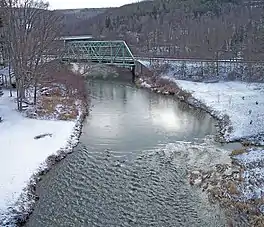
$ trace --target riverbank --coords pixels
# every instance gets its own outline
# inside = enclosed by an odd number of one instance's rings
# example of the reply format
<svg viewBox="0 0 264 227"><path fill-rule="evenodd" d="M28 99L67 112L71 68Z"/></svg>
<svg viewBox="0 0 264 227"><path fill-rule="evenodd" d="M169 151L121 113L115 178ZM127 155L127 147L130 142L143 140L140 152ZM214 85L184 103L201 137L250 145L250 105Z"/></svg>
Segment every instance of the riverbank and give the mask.
<svg viewBox="0 0 264 227"><path fill-rule="evenodd" d="M223 160L226 155L226 150L212 142L209 137L215 132L214 121L208 114L190 108L184 103L177 102L170 97L164 97L154 94L142 89L137 89L131 84L121 81L95 80L88 80L91 97L92 111L83 128L83 133L80 139L80 144L75 151L43 177L37 187L37 191L40 198L35 207L34 211L26 225L27 227L44 226L106 226L110 224L114 226L147 226L150 222L154 226L225 226L226 220L218 205L210 204L206 198L206 193L200 193L200 189L192 187L188 184L188 170L192 170L193 165L197 168L216 164L220 161L225 162L230 160Z"/></svg>
<svg viewBox="0 0 264 227"><path fill-rule="evenodd" d="M89 105L87 95L84 91L85 87L84 81L81 76L73 73L64 65L59 66L52 62L47 69L49 72L43 81L39 86L36 105L32 105L32 100L30 89L28 93L24 112L20 113L16 111L16 102L15 98L9 97L9 91L4 90L4 94L0 99L0 115L3 120L0 124L0 132L1 156L0 165L2 169L0 176L0 226L19 226L23 225L34 208L34 204L38 197L35 190L36 183L41 180L41 176L48 172L52 166L64 158L67 154L71 153L78 142L81 132L83 122L88 112ZM58 67L54 68L55 64Z"/></svg>
<svg viewBox="0 0 264 227"><path fill-rule="evenodd" d="M200 83L189 81L177 80L171 77L143 76L138 79L137 85L165 95L172 95L194 107L202 109L214 116L219 122L219 129L221 142L240 141L246 147L240 150L236 150L229 154L233 161L227 165L223 165L220 163L209 171L198 169L190 172L190 184L197 186L208 192L209 197L216 200L234 214L237 210L239 216L243 215L244 219L248 221L253 226L263 226L263 213L264 198L262 178L264 174L263 163L264 162L263 149L251 147L254 145L263 145L263 138L264 118L263 114L264 106L262 100L264 89L264 85L260 83L254 83L248 84L241 82L236 82ZM248 163L254 163L254 165L248 165Z"/></svg>
<svg viewBox="0 0 264 227"><path fill-rule="evenodd" d="M206 83L178 80L169 77L153 78L140 78L137 83L140 87L144 87L150 89L155 92L167 95L175 95L176 97L194 107L202 109L209 113L219 121L220 131L223 142L230 142L239 141L246 144L253 143L257 145L262 145L264 142L262 137L263 133L264 123L262 120L264 116L263 112L264 108L264 104L262 101L262 96L264 92L264 85L259 83L254 83L248 84L241 82L230 82Z"/></svg>

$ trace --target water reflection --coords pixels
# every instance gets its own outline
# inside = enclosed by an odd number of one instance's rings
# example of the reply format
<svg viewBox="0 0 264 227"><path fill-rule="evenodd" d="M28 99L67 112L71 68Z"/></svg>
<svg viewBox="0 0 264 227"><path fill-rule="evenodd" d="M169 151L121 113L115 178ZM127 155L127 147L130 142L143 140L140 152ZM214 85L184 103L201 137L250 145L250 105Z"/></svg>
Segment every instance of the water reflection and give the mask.
<svg viewBox="0 0 264 227"><path fill-rule="evenodd" d="M207 135L215 133L214 120L208 115L200 111L196 111L184 103L175 102L174 98L165 97L145 91L138 92L129 85L120 84L116 82L113 84L109 85L110 82L100 82L99 87L93 80L90 83L91 94L94 99L94 103L96 107L91 115L92 121L88 127L90 127L93 122L99 127L109 127L109 130L100 131L96 132L96 126L93 132L96 135L101 134L104 138L135 137L134 133L139 134L137 135L148 137L150 128L158 133L159 132L167 133L172 132L175 137L176 135L178 140L186 140L191 141L198 138L203 138ZM143 130L138 130L139 126Z"/></svg>

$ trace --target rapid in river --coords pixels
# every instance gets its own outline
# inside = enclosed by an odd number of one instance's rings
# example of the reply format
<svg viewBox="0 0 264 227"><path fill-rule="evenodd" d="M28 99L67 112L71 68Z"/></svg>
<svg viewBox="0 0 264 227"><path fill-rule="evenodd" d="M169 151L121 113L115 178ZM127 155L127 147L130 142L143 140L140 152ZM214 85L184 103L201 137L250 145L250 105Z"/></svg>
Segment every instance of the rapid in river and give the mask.
<svg viewBox="0 0 264 227"><path fill-rule="evenodd" d="M188 181L188 172L193 169L208 168L214 164L228 162L227 157L228 147L223 147L215 142L213 138L216 133L215 120L209 115L201 111L194 109L183 103L176 101L171 97L167 97L136 88L128 83L114 81L90 80L87 86L90 91L92 107L90 114L83 126L83 131L79 144L72 153L54 167L37 185L37 192L40 198L26 226L31 227L70 227L94 227L148 226L165 227L174 226L221 227L226 225L225 217L220 208L209 203L207 197L200 188L190 185Z"/></svg>

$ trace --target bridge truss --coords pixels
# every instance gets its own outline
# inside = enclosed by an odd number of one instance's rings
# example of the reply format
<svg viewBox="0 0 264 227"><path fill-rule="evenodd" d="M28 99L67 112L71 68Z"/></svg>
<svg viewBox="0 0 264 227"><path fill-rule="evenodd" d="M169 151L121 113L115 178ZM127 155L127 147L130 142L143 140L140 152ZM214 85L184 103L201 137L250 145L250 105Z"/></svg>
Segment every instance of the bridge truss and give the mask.
<svg viewBox="0 0 264 227"><path fill-rule="evenodd" d="M83 40L64 40L65 47L66 53L63 58L63 60L76 61L88 61L102 63L111 65L115 65L123 67L130 68L135 66L135 59L132 53L127 45L124 41L105 41Z"/></svg>

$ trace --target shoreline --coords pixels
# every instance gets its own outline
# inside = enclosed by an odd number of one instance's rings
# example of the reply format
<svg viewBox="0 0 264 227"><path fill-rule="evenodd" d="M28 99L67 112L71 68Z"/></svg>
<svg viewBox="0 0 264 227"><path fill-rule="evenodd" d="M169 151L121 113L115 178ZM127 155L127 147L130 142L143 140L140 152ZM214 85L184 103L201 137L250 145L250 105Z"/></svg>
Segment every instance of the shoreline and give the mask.
<svg viewBox="0 0 264 227"><path fill-rule="evenodd" d="M232 123L228 114L222 114L218 111L214 110L201 101L196 98L189 92L180 87L177 83L166 77L162 77L158 79L154 79L149 77L139 76L136 80L135 84L139 88L147 89L158 94L174 97L180 101L185 103L192 108L197 108L207 113L215 119L217 123L216 128L217 126L217 134L215 140L220 143L241 143L241 145L246 147L251 146L261 147L263 146L260 141L263 135L261 134L249 136L241 137L234 139L227 138L233 129Z"/></svg>
<svg viewBox="0 0 264 227"><path fill-rule="evenodd" d="M206 198L206 193L203 193L203 197ZM37 220L39 219L35 219L36 217L33 213L34 217L35 222L36 220ZM40 208L40 210L38 208L38 213L40 211L40 213L42 208ZM72 158L70 157L72 156L68 157L68 158ZM60 167L56 167L54 168L58 168ZM34 226L34 222L32 222L33 224ZM167 99L166 96L165 99ZM139 88L138 90L140 91ZM31 219L30 222L32 221ZM39 202L38 201L38 203L39 203ZM45 221L44 220L44 222L45 222ZM35 223L35 224L36 224L37 223Z"/></svg>
<svg viewBox="0 0 264 227"><path fill-rule="evenodd" d="M18 210L14 209L13 215L13 219L16 220L15 226L24 226L34 209L34 203L38 200L38 196L36 192L36 184L40 181L42 176L46 174L59 162L65 158L68 154L72 153L74 148L78 145L80 136L81 136L83 123L86 117L89 113L89 107L90 106L86 105L85 112L81 112L81 113L75 121L75 125L72 133L64 148L61 149L54 154L50 155L36 173L32 177L29 184L20 199L21 204L18 205L19 209ZM136 81L136 85L141 88L147 88L147 89L160 94L167 95L176 96L179 100L188 104L193 108L197 108L201 109L211 115L217 122L217 128L219 139L217 142L224 143L229 143L230 141L224 140L224 136L225 124L229 124L229 118L222 119L213 111L204 104L193 97L187 92L175 84L172 91L166 91L166 85L158 87L153 85L148 84L144 79L140 78ZM211 188L208 189L208 185L200 184L200 188L207 191L207 195L209 196ZM195 177L202 178L209 173L207 172L201 172ZM192 173L190 173L191 177L193 177ZM169 79L167 83L170 83ZM237 141L231 141L232 143ZM25 209L26 205L28 207Z"/></svg>
<svg viewBox="0 0 264 227"><path fill-rule="evenodd" d="M223 143L234 143L238 142L242 142L238 140L232 141L228 141L224 138L224 134L226 130L226 126L230 124L229 116L225 115L221 118L218 114L203 103L200 101L194 98L191 94L186 91L182 89L176 84L174 83L172 84L170 80L165 79L161 78L161 80L167 81L168 84L163 86L155 86L157 82L147 80L152 78L147 79L143 77L138 77L135 83L138 88L145 89L155 93L164 95L174 97L180 101L185 103L191 107L192 108L197 108L203 111L213 117L216 121L216 125L217 133L215 137L216 142ZM170 91L166 90L168 85Z"/></svg>
<svg viewBox="0 0 264 227"><path fill-rule="evenodd" d="M10 155L4 155L2 162L6 159L3 165L12 161L13 157L19 152L22 159L14 163L9 164L11 171L7 176L2 175L3 181L1 195L3 197L0 220L0 226L7 227L24 226L35 208L35 203L39 198L36 191L36 186L43 176L47 173L69 154L73 152L75 147L79 144L79 139L82 133L83 124L90 111L90 98L86 86L86 82L79 74L71 72L66 66L50 63L49 68L50 72L49 77L56 83L42 84L38 92L38 102L34 106L32 102L32 96L27 96L28 108L21 113L17 112L14 98L9 97L8 90L2 101L3 107L0 111L0 114L3 118L3 123L1 123L3 140L7 150L10 149ZM25 136L20 133L25 127L29 127L25 132ZM23 146L26 142L29 145L20 150L19 147ZM13 146L9 141L15 141L17 146ZM29 154L31 158L23 158ZM21 171L16 173L17 168ZM26 168L25 173L22 170ZM74 78L75 82L71 83ZM17 178L13 179L14 175Z"/></svg>
<svg viewBox="0 0 264 227"><path fill-rule="evenodd" d="M255 226L263 226L264 222L264 218L262 209L264 206L260 201L262 198L243 200L244 195L243 191L247 186L252 186L248 177L247 174L253 175L253 180L257 180L254 174L254 169L247 168L247 165L241 161L237 161L237 159L246 160L245 156L250 155L250 152L258 152L259 149L261 153L261 142L256 141L257 136L253 136L250 138L240 138L236 140L229 140L225 137L232 131L230 117L226 114L221 117L221 113L213 110L205 104L193 97L192 94L185 90L173 81L166 77L157 79L152 77L138 76L136 83L137 87L149 90L156 93L173 96L180 101L184 102L193 108L201 109L211 115L217 122L217 130L218 132L215 139L216 142L225 143L240 142L243 149L235 150L229 155L232 160L230 164L217 164L212 170L206 171L199 169L195 169L189 173L189 181L190 185L197 187L207 194L209 200L213 203L217 203L225 210L226 216L229 220L235 219L247 224ZM261 166L262 161L258 160ZM162 85L160 87L160 81Z"/></svg>
<svg viewBox="0 0 264 227"><path fill-rule="evenodd" d="M32 213L34 209L35 204L39 197L38 196L36 191L36 187L37 183L41 181L41 177L45 175L61 161L74 151L74 149L79 143L79 139L82 133L82 129L84 122L86 118L89 114L89 107L87 106L85 111L81 113L75 121L75 124L73 128L72 133L64 146L53 154L49 155L44 162L40 165L38 169L32 176L29 180L27 187L23 191L19 199L16 203L14 208L9 209L8 216L9 221L3 225L5 226L24 226Z"/></svg>

